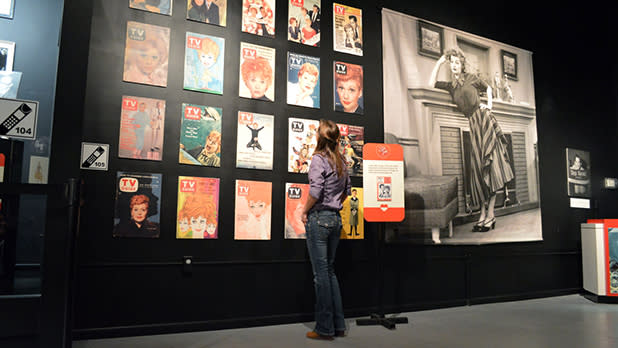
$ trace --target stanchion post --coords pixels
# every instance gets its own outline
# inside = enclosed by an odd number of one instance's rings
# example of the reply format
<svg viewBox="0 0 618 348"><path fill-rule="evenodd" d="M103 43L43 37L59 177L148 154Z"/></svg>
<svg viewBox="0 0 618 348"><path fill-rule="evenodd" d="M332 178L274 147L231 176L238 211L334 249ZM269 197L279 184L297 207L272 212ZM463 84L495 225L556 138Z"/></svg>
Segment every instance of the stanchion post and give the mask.
<svg viewBox="0 0 618 348"><path fill-rule="evenodd" d="M375 244L376 251L377 273L375 278L377 283L378 293L377 297L378 301L378 313L372 313L368 319L357 319L356 323L358 326L381 325L388 329L392 330L396 329L396 324L408 324L408 317L395 317L387 318L384 314L383 296L384 286L384 257L385 235L385 223L383 222L378 224L378 232L377 241Z"/></svg>
<svg viewBox="0 0 618 348"><path fill-rule="evenodd" d="M376 252L375 260L377 268L375 279L378 291L377 297L378 313L371 314L370 319L358 319L356 324L360 326L371 325L381 325L389 329L395 329L397 323L408 323L408 319L404 317L398 317L386 318L384 314L383 298L384 288L384 255L386 222L402 222L405 216L404 177L403 148L397 144L368 143L363 146L363 162L364 170L363 177L364 199L364 217L366 221L378 223L378 232L374 244Z"/></svg>

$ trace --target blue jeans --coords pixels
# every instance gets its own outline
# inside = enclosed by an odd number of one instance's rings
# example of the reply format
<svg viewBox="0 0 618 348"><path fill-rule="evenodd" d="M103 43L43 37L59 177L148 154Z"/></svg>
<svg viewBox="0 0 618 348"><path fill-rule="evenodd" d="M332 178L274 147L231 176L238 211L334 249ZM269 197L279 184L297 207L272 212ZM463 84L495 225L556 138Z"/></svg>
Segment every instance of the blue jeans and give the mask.
<svg viewBox="0 0 618 348"><path fill-rule="evenodd" d="M308 221L305 226L307 234L307 244L314 277L314 285L316 297L315 314L316 325L314 331L322 335L332 336L337 331L345 331L345 325L342 302L338 281L334 271L334 263L336 251L339 242L342 225L339 213L335 211L321 210L323 211L312 211L308 216Z"/></svg>

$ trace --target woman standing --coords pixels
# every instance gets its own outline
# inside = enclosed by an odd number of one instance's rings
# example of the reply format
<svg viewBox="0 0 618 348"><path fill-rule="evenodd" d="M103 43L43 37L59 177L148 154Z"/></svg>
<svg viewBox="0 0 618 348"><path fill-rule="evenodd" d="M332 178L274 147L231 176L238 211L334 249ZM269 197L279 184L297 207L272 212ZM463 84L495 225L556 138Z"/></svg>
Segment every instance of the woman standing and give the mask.
<svg viewBox="0 0 618 348"><path fill-rule="evenodd" d="M465 57L461 51L454 49L450 49L437 62L431 74L429 85L449 92L458 108L469 120L471 147L471 195L473 205L480 205L481 209L479 221L474 225L473 230L485 232L496 227L494 211L497 191L503 188L514 176L505 147L506 139L497 121L491 112L492 106L492 88L476 76L465 72ZM441 81L436 81L441 65L446 62L450 64L451 76L451 82ZM487 104L481 104L479 92L487 92Z"/></svg>
<svg viewBox="0 0 618 348"><path fill-rule="evenodd" d="M339 212L342 208L342 203L350 193L351 182L346 170L346 164L339 150L340 136L339 127L331 120L321 120L316 134L317 140L317 145L314 151L308 175L310 187L309 195L303 211L302 219L307 235L307 245L312 266L316 298L315 329L307 333L307 338L332 340L334 336L345 336L345 325L342 302L337 278L334 272L334 263L337 246L339 242L342 224Z"/></svg>

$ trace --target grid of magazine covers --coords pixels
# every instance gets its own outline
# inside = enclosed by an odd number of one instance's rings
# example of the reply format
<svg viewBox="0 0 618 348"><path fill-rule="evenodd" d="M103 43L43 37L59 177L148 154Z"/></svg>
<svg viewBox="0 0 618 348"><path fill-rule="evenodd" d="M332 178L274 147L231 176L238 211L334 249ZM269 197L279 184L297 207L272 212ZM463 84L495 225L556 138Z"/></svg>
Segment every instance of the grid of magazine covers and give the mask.
<svg viewBox="0 0 618 348"><path fill-rule="evenodd" d="M323 112L348 113L349 123L338 123L341 136L340 148L350 176L361 177L363 172L362 149L364 142L364 127L353 124L364 112L363 83L363 66L339 60L325 62L320 59L320 49L310 48L302 51L314 50L312 55L294 52L298 45L319 47L322 30L333 32L333 51L358 56L363 56L362 10L344 4L332 3L332 26L321 24L322 0L287 0L287 38L289 42L286 65L276 62L272 39L278 39L275 28L277 0L242 0L241 28L228 27L227 0L129 0L128 11L145 11L165 16L181 15L204 26L198 32L184 31L184 52L170 52L173 28L134 21L127 21L122 82L168 88L168 82L177 77L168 73L170 56L185 54L182 87L188 93L204 93L217 95L221 98L244 98L258 100L260 113L249 109L223 110L222 103L193 104L181 99L181 110L166 108L172 102L146 95L123 95L121 101L117 158L175 163L177 159L163 158L163 146L174 146L176 139L166 139L165 122L170 128L170 120L179 119L178 133L178 165L213 167L221 169L221 162L234 159L233 154L222 154L221 139L233 139L234 134L225 134L223 124L236 123L235 166L242 169L272 171L274 167L276 119L287 118L288 153L285 166L297 182L285 182L285 218L283 231L271 231L271 211L273 200L273 183L266 181L235 179L234 227L233 236L235 240L271 240L271 233L280 233L286 239L303 239L307 237L300 217L309 192L306 174L311 163L319 121L315 118L305 118L303 110L319 109ZM117 171L113 237L159 238L161 234L160 224L162 217L171 213L161 211L162 183L177 185L176 239L218 239L223 231L219 230L220 196L231 197L231 192L220 192L220 177L184 176L165 179L161 173L128 171ZM363 188L354 186L341 211L343 225L341 239L364 239ZM258 37L250 42L227 42L240 49L238 68L238 95L224 95L224 86L235 63L225 57L226 39L213 26L225 27L226 31L236 30ZM320 104L321 70L326 63L332 66L333 105ZM266 112L276 101L292 106L290 115L282 115ZM275 76L281 74L287 76L286 95L275 95ZM184 1L186 8L178 8Z"/></svg>

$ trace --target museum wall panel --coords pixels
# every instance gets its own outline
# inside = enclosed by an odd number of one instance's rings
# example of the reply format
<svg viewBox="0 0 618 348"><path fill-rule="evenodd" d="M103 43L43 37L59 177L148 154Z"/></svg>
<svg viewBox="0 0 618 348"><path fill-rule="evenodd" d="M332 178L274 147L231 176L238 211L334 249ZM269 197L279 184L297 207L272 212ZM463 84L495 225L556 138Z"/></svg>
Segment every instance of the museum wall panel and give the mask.
<svg viewBox="0 0 618 348"><path fill-rule="evenodd" d="M617 155L605 140L615 136L616 120L611 83L585 73L581 61L589 54L579 51L564 55L565 40L558 29L568 23L544 7L535 12L517 7L514 11L487 17L489 2L462 5L452 1L404 3L399 1L359 1L345 4L363 9L364 55L358 56L333 51L331 2L323 0L321 47L311 47L287 41L287 2L277 1L275 39L241 33L241 1L228 1L226 28L186 20L186 1L174 1L172 17L130 9L127 1L92 0L93 10L88 56L80 59L88 64L85 85L73 87L85 91L82 141L110 144L109 171L81 171L85 184L77 257L75 332L78 338L183 331L282 323L311 320L313 309L312 275L304 241L284 239L286 182L306 183L306 175L288 172L288 118L296 117L314 120L324 117L343 124L364 126L364 142L384 142L383 106L386 102L400 106L392 113L406 113L413 97L408 93L400 97L383 95L382 52L381 7L387 8L473 34L454 32L449 40L463 39L474 40L477 35L533 52L530 62L522 62L521 81L534 81L534 93L514 87L517 93L535 100L539 163L538 172L521 170L532 161L521 147L527 137L516 123L511 124L513 151L522 201L541 205L543 241L476 246L466 245L414 245L406 243L386 244L383 259L376 256L378 224L365 223L364 240L343 240L338 251L337 267L346 315L366 316L382 304L389 313L577 292L581 287L579 224L589 217L610 217L618 212L618 207L609 204L617 194L599 189L602 176L613 176L617 165L604 159ZM113 238L117 171L162 173L159 238ZM122 96L128 95L166 100L165 132L161 161L118 158L118 143ZM123 60L128 20L171 28L168 83L166 88L123 82ZM178 175L219 178L218 240L186 240L176 238L178 181ZM222 108L221 131L222 135L220 168L178 164L182 102ZM225 38L225 74L222 96L183 90L184 44L186 31ZM235 240L235 180L258 180L272 183L271 239L257 241ZM238 110L274 115L273 171L235 168L237 116ZM275 48L274 103L239 98L240 43L245 42ZM307 108L286 104L287 62L288 51L321 58L320 108ZM575 210L568 208L564 155L565 146L587 149L592 153L594 210ZM333 61L364 65L364 115L351 115L334 111ZM447 175L460 175L456 166L449 168L449 159L462 157L458 151L447 152L448 142L460 135L459 126L443 116L444 123L438 130L445 142L437 165ZM416 32L402 32L398 40L407 46L416 41ZM402 76L414 78L403 59L399 61ZM569 41L589 32L585 25L569 36ZM183 256L194 260L190 270L183 269ZM353 177L353 186L362 187L362 177ZM379 284L384 285L383 298L377 299ZM378 262L384 262L384 274L378 274ZM530 182L538 181L540 190L530 188ZM599 47L607 48L608 43L599 37ZM599 125L610 114L611 122ZM415 125L401 124L398 128L411 128ZM490 70L499 63L489 60ZM513 111L505 105L499 112ZM456 209L465 211L465 205L459 204Z"/></svg>

